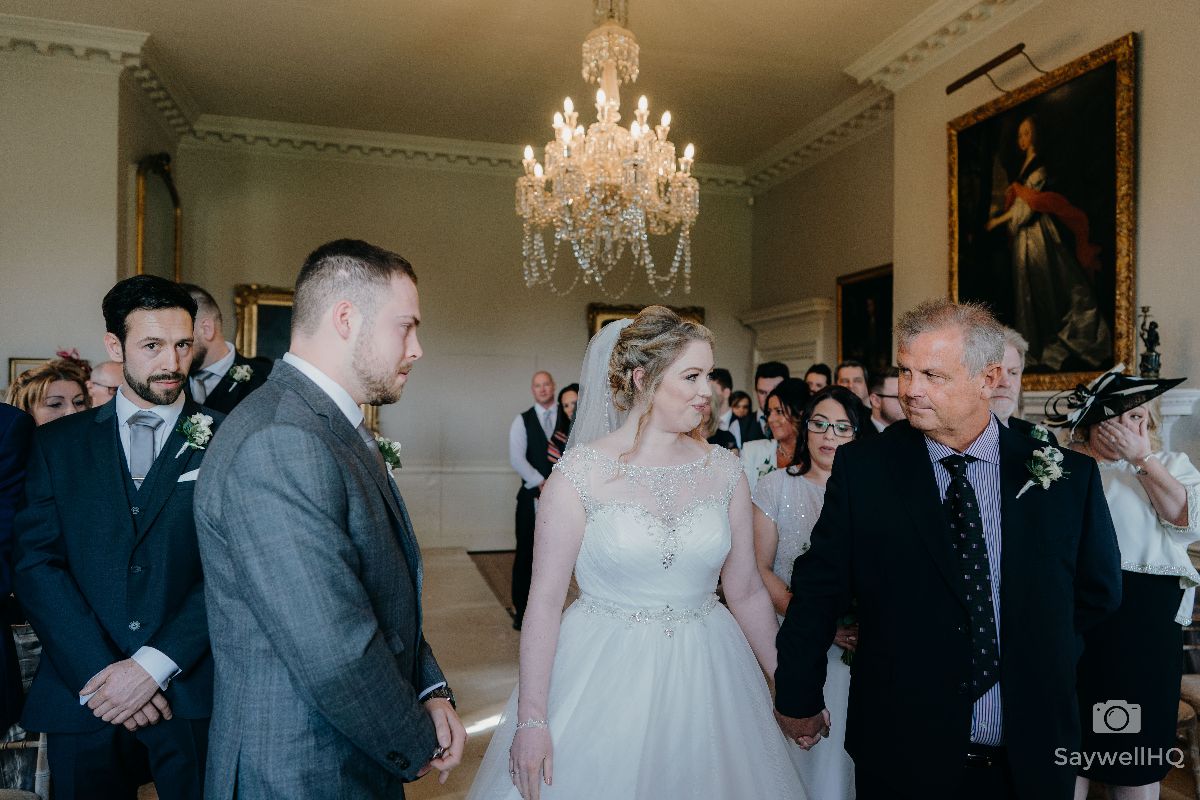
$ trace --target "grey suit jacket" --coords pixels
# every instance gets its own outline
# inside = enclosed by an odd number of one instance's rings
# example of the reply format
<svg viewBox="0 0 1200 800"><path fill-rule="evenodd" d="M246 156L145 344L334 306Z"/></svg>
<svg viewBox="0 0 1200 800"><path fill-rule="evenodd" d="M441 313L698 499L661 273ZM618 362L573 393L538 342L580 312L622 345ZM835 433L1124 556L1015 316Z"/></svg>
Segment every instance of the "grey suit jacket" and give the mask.
<svg viewBox="0 0 1200 800"><path fill-rule="evenodd" d="M196 492L195 510L216 672L205 795L213 800L275 798L297 800L403 797L402 782L414 780L437 746L432 721L417 698L421 691L445 679L421 633L421 563L410 521L398 491L335 403L302 373L279 360L266 383L234 409L210 444Z"/></svg>

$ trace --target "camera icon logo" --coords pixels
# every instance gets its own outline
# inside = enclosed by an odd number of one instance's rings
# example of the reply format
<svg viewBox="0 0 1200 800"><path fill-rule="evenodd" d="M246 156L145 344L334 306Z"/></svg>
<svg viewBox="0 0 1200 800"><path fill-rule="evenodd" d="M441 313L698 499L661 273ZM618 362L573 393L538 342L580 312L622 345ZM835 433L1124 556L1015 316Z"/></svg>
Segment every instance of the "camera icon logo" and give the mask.
<svg viewBox="0 0 1200 800"><path fill-rule="evenodd" d="M1097 734L1120 733L1140 733L1142 728L1142 710L1140 705L1121 700L1110 700L1105 702L1094 704L1092 710L1093 732Z"/></svg>

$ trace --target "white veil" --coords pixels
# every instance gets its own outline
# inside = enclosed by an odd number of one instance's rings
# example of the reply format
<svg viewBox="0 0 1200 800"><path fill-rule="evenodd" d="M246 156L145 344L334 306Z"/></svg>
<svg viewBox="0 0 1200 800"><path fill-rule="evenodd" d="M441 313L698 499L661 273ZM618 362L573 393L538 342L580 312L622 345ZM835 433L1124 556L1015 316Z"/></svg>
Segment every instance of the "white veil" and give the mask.
<svg viewBox="0 0 1200 800"><path fill-rule="evenodd" d="M571 449L577 445L589 443L620 427L628 415L614 406L609 380L609 365L612 353L620 334L634 320L628 318L607 323L591 340L585 354L580 377L580 392L575 416L566 448Z"/></svg>

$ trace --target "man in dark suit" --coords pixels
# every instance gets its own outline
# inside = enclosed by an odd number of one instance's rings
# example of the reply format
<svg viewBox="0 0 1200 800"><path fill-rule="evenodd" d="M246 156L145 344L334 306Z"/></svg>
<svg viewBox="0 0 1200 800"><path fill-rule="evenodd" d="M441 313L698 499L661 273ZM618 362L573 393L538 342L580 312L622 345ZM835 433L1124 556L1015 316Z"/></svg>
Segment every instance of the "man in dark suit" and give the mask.
<svg viewBox="0 0 1200 800"><path fill-rule="evenodd" d="M28 467L25 505L16 515L15 590L44 648L21 724L29 730L46 732L56 798L135 798L139 783L153 779L162 798L200 798L212 697L212 664L205 613L201 567L193 520L193 491L208 439L218 422L183 395L192 346L194 303L175 283L146 274L119 282L104 298L105 344L111 359L122 363L124 383L112 402L37 428Z"/></svg>
<svg viewBox="0 0 1200 800"><path fill-rule="evenodd" d="M1083 632L1119 606L1121 584L1116 540L1095 461L1063 450L1047 489L1029 482L1039 443L1002 427L987 409L1003 351L1003 333L985 308L941 300L924 303L897 320L899 392L907 417L873 439L839 449L810 551L795 563L792 600L778 638L777 707L783 728L804 747L815 746L827 724L846 725L846 749L855 760L858 798L970 798L1072 798L1075 771L1061 755L1080 746L1074 672ZM855 604L860 630L850 688L848 720L829 720L822 695L826 658L838 617Z"/></svg>
<svg viewBox="0 0 1200 800"><path fill-rule="evenodd" d="M197 306L194 351L188 386L190 396L206 408L227 414L252 392L264 384L273 364L267 359L247 358L237 351L232 343L223 338L223 318L220 308L210 293L196 284L179 284L191 295Z"/></svg>
<svg viewBox="0 0 1200 800"><path fill-rule="evenodd" d="M1004 327L1005 343L1004 354L998 379L990 400L990 408L997 417L1001 424L1026 436L1030 436L1048 442L1054 439L1049 429L1019 417L1021 407L1022 380L1028 343L1020 333L1009 327Z"/></svg>
<svg viewBox="0 0 1200 800"><path fill-rule="evenodd" d="M396 403L422 350L417 337L420 312L413 268L402 257L360 241L340 240L319 247L307 259L296 282L290 348L264 385L232 414L213 445L197 495L196 514L216 663L215 703L206 791L209 800L403 798L403 784L435 768L445 777L461 760L466 734L454 710L452 694L422 631L422 568L418 542L389 468L394 465L365 426L360 405Z"/></svg>
<svg viewBox="0 0 1200 800"><path fill-rule="evenodd" d="M744 443L750 441L773 438L767 421L766 408L767 399L770 392L784 380L790 377L790 370L786 364L776 361L760 363L755 370L755 389L758 405L758 412L746 415L737 421L741 427L740 441Z"/></svg>
<svg viewBox="0 0 1200 800"><path fill-rule="evenodd" d="M522 480L516 498L515 529L516 547L512 572L512 585L511 594L514 612L513 628L520 631L528 599L532 574L536 505L542 483L550 476L553 464L549 457L548 445L557 426L558 407L555 401L555 383L549 372L542 370L534 374L530 385L535 405L517 415L510 426L509 437L510 464Z"/></svg>
<svg viewBox="0 0 1200 800"><path fill-rule="evenodd" d="M23 692L14 641L6 626L9 622L12 587L11 561L13 538L13 521L16 509L23 492L26 465L34 424L32 417L11 405L0 403L0 627L0 663L0 729L6 730L20 715Z"/></svg>

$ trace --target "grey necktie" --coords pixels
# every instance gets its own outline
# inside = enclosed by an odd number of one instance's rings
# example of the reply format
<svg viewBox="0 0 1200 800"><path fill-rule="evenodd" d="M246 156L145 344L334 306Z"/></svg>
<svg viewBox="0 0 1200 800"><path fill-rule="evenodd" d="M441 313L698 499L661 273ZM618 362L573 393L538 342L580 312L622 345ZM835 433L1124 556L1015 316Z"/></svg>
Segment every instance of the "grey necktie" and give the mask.
<svg viewBox="0 0 1200 800"><path fill-rule="evenodd" d="M387 473L387 466L385 461L373 434L369 431L364 422L360 422L357 428L357 432L370 452L372 453L379 469Z"/></svg>
<svg viewBox="0 0 1200 800"><path fill-rule="evenodd" d="M548 441L552 438L554 432L554 428L552 423L551 416L553 409L547 409L543 412L542 423L543 431Z"/></svg>
<svg viewBox="0 0 1200 800"><path fill-rule="evenodd" d="M128 419L130 433L129 466L131 477L135 485L139 489L152 466L156 457L155 430L163 424L164 420L158 415L149 411L138 411Z"/></svg>
<svg viewBox="0 0 1200 800"><path fill-rule="evenodd" d="M207 398L208 392L206 381L211 374L208 370L202 370L192 377L192 396L194 401L202 405Z"/></svg>

